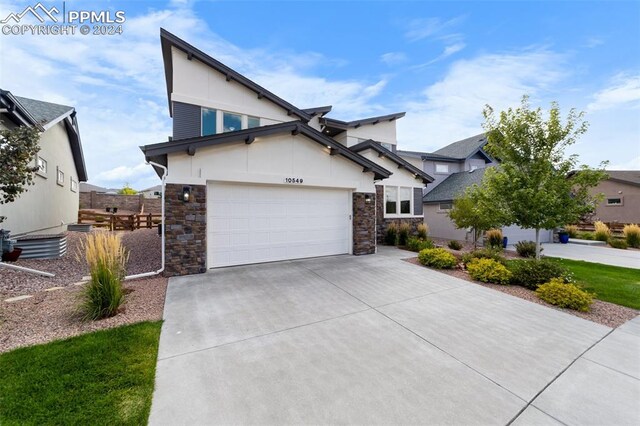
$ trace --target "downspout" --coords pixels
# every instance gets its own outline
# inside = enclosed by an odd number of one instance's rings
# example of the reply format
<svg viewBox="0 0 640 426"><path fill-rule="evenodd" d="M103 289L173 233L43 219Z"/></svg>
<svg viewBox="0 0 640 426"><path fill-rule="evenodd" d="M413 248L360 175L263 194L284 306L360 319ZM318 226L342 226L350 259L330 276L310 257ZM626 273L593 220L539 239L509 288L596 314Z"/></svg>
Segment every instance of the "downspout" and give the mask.
<svg viewBox="0 0 640 426"><path fill-rule="evenodd" d="M124 279L129 280L153 276L161 274L165 268L165 189L166 179L168 172L167 167L157 163L149 161L147 164L154 166L159 167L163 169L162 183L161 206L161 267L158 271L125 276Z"/></svg>

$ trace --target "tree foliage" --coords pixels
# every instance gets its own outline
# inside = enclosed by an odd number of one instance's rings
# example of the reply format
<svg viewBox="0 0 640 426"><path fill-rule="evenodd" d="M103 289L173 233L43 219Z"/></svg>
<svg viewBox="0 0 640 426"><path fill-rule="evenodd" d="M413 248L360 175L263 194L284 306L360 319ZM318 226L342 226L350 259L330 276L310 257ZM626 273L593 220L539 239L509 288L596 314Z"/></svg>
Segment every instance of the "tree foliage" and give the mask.
<svg viewBox="0 0 640 426"><path fill-rule="evenodd" d="M33 184L34 178L34 174L38 169L34 162L34 158L39 151L39 131L34 127L20 126L13 129L4 129L0 130L0 204L10 203L16 200L22 193L26 191L28 186ZM6 218L0 216L0 223Z"/></svg>
<svg viewBox="0 0 640 426"><path fill-rule="evenodd" d="M607 176L603 169L606 162L602 163L599 169L591 169L586 166L578 166L578 155L565 156L565 152L587 129L588 123L583 120L584 114L571 109L564 123L557 103L553 102L546 119L541 108L531 109L527 96L523 96L520 107L501 112L498 117L488 104L484 110L485 128L488 140L485 150L501 162L500 166L487 171L483 184L505 212L504 225L516 224L521 227L536 230L536 258L540 256L539 230L551 229L575 222L594 208L598 198L590 195L589 189L595 186Z"/></svg>
<svg viewBox="0 0 640 426"><path fill-rule="evenodd" d="M123 195L135 195L139 192L137 191L131 187L129 183L125 183L125 185L119 191L118 189L118 194Z"/></svg>

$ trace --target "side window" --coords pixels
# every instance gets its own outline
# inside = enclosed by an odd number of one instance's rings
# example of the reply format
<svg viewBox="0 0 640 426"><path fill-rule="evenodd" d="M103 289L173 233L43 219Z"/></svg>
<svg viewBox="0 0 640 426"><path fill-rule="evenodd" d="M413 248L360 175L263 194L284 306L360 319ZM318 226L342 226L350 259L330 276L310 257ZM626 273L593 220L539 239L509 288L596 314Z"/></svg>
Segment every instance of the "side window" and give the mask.
<svg viewBox="0 0 640 426"><path fill-rule="evenodd" d="M57 178L56 181L58 185L63 186L64 186L65 176L64 177L64 172L57 168L57 175L56 173Z"/></svg>
<svg viewBox="0 0 640 426"><path fill-rule="evenodd" d="M397 187L385 187L385 214L397 214L397 199L398 193Z"/></svg>
<svg viewBox="0 0 640 426"><path fill-rule="evenodd" d="M42 158L42 157L38 156L36 159L36 165L39 169L35 172L39 175L43 177L46 177L47 173L47 161Z"/></svg>
<svg viewBox="0 0 640 426"><path fill-rule="evenodd" d="M248 128L251 128L260 127L260 118L256 117L248 116L248 121L247 119L248 124Z"/></svg>
<svg viewBox="0 0 640 426"><path fill-rule="evenodd" d="M412 188L406 187L400 187L400 214L411 214L411 204Z"/></svg>
<svg viewBox="0 0 640 426"><path fill-rule="evenodd" d="M436 164L435 167L435 172L444 174L449 173L449 165L447 164Z"/></svg>
<svg viewBox="0 0 640 426"><path fill-rule="evenodd" d="M202 108L202 128L201 135L203 136L217 134L217 111L214 109Z"/></svg>
<svg viewBox="0 0 640 426"><path fill-rule="evenodd" d="M241 115L225 112L223 114L223 132L237 131L242 129L242 117Z"/></svg>

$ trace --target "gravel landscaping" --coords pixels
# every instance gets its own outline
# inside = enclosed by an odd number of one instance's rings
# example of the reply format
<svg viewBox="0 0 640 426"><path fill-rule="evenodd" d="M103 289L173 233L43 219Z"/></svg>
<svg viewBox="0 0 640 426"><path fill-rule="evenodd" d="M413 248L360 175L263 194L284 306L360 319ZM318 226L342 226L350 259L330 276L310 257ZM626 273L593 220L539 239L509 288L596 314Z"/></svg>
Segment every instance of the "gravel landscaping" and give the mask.
<svg viewBox="0 0 640 426"><path fill-rule="evenodd" d="M17 265L55 273L55 278L48 278L24 272L0 269L0 352L5 352L18 347L43 343L101 329L144 321L156 321L162 319L167 282L166 278L157 276L124 282L126 294L125 302L116 316L98 321L80 321L77 309L79 293L82 287L76 284L89 273L86 264L76 261L76 252L80 246L80 242L86 238L87 233L67 232L68 249L66 254L58 259L40 260L34 259L18 260ZM161 263L161 239L153 228L133 231L120 231L123 243L130 252L127 270L128 275L159 270ZM4 302L6 298L29 295L34 297L12 302Z"/></svg>
<svg viewBox="0 0 640 426"><path fill-rule="evenodd" d="M81 281L83 277L88 275L88 270L85 263L76 261L76 254L80 246L80 242L84 240L88 234L80 232L66 232L67 238L67 253L59 259L30 259L18 260L15 265L53 273L56 277L50 278L0 267L0 299L3 300L10 297L31 294L53 287L65 287ZM127 273L129 275L158 270L161 265L161 241L156 229L142 229L134 231L119 231L123 244L130 252Z"/></svg>
<svg viewBox="0 0 640 426"><path fill-rule="evenodd" d="M445 274L469 281L475 284L495 290L535 303L568 313L606 326L615 328L634 318L640 314L640 311L611 303L598 300L594 300L590 312L581 312L573 310L560 308L545 302L538 298L534 291L520 286L484 283L473 280L466 271L460 269L446 270L442 269L437 271ZM417 257L403 259L410 263L423 267L419 262Z"/></svg>

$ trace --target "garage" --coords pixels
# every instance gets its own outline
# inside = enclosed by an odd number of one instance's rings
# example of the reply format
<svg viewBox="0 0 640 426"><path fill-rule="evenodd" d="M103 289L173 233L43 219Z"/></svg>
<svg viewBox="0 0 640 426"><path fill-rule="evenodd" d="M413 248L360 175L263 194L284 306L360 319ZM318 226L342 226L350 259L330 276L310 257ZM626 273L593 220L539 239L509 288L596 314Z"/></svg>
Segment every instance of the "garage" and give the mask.
<svg viewBox="0 0 640 426"><path fill-rule="evenodd" d="M351 253L352 220L351 190L282 185L239 184L216 182L207 182L207 267L210 268Z"/></svg>

